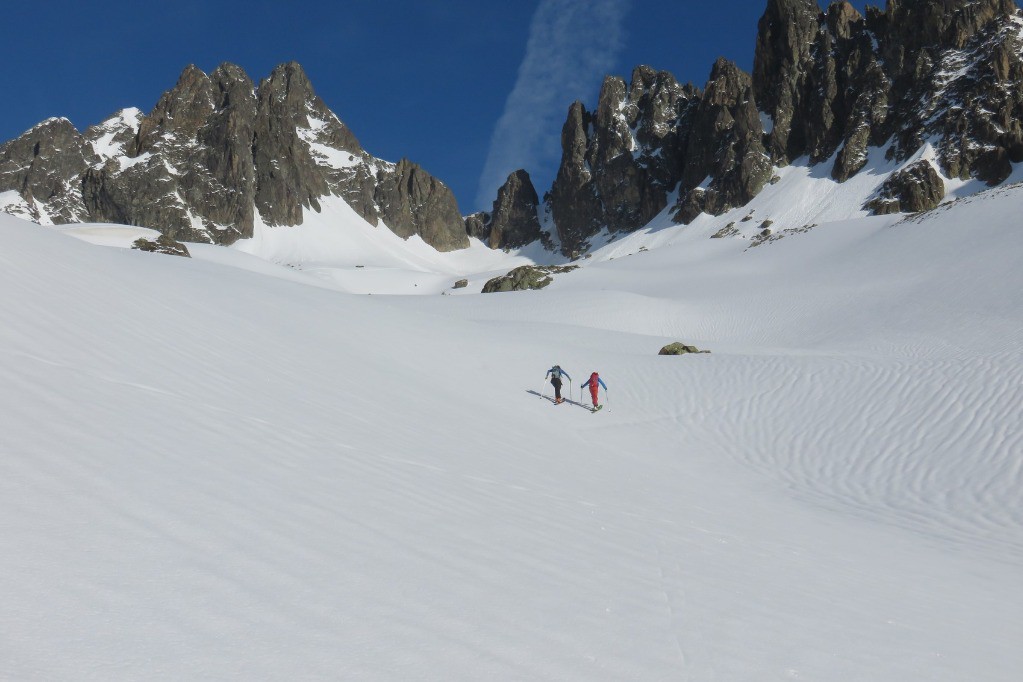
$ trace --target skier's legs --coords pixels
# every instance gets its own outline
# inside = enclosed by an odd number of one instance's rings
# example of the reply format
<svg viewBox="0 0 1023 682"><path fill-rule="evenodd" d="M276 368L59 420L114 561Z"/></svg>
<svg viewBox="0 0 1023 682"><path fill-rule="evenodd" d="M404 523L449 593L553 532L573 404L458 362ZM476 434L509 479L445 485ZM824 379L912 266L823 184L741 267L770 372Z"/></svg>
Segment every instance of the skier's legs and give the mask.
<svg viewBox="0 0 1023 682"><path fill-rule="evenodd" d="M598 386L594 385L590 385L590 391L593 405L595 408L598 404Z"/></svg>
<svg viewBox="0 0 1023 682"><path fill-rule="evenodd" d="M555 399L560 402L561 399L561 393L562 381L558 378L553 378L551 382L554 388L555 392Z"/></svg>

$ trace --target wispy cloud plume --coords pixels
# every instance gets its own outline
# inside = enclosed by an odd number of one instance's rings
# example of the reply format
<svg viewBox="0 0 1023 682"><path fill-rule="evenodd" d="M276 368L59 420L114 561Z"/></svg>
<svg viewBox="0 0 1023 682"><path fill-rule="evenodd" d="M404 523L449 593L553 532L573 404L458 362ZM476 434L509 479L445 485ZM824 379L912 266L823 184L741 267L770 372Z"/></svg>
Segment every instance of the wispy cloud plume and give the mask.
<svg viewBox="0 0 1023 682"><path fill-rule="evenodd" d="M594 93L602 78L614 65L624 43L623 21L630 4L629 0L543 0L533 16L524 59L519 68L516 84L508 97L503 114L497 122L477 192L476 206L487 209L509 173L520 168L528 169L539 194L546 190L555 175L560 158L560 133L569 106L575 99L585 100Z"/></svg>

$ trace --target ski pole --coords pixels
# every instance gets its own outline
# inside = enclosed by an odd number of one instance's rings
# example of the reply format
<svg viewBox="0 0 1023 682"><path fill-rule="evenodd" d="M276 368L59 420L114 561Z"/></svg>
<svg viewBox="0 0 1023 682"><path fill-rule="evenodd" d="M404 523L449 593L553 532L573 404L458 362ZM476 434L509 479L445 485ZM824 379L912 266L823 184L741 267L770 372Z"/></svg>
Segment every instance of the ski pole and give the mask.
<svg viewBox="0 0 1023 682"><path fill-rule="evenodd" d="M541 393L541 397L546 397L545 391L547 383L547 378L546 374L542 384Z"/></svg>

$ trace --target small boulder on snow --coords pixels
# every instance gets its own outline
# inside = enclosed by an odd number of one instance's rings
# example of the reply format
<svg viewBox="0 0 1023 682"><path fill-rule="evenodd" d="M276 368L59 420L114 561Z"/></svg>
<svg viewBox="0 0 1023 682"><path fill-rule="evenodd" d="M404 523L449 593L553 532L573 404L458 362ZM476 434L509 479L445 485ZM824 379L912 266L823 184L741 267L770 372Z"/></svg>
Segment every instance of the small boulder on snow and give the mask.
<svg viewBox="0 0 1023 682"><path fill-rule="evenodd" d="M155 239L140 238L133 242L131 249L164 254L187 257L191 257L187 248L184 244L173 239L165 235L161 235Z"/></svg>
<svg viewBox="0 0 1023 682"><path fill-rule="evenodd" d="M661 348L658 354L661 355L679 355L695 353L695 354L704 353L710 353L710 350L701 350L694 346L684 344L680 342L674 342Z"/></svg>
<svg viewBox="0 0 1023 682"><path fill-rule="evenodd" d="M487 282L483 288L481 293L490 293L534 289L541 289L549 285L553 280L552 275L565 273L577 268L579 266L522 266L512 270L506 275L493 278Z"/></svg>

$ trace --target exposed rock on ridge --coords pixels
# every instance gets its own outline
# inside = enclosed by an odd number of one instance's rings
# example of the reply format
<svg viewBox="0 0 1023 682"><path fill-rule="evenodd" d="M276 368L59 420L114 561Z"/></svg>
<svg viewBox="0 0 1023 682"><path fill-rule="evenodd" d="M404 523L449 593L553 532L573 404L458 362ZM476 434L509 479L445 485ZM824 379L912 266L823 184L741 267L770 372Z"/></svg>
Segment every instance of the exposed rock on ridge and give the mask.
<svg viewBox="0 0 1023 682"><path fill-rule="evenodd" d="M392 171L378 173L375 197L380 216L398 236L407 239L416 233L427 243L442 252L468 247L468 238L454 196L446 186L414 164L403 158Z"/></svg>
<svg viewBox="0 0 1023 682"><path fill-rule="evenodd" d="M0 191L13 190L18 192L23 200L22 206L13 206L11 212L34 221L47 220L54 222L75 222L87 214L81 198L74 190L81 175L96 158L90 147L70 122L63 118L51 118L39 124L20 137L0 146Z"/></svg>
<svg viewBox="0 0 1023 682"><path fill-rule="evenodd" d="M877 197L869 202L867 207L877 214L886 214L904 212L916 212L929 210L937 206L945 194L944 183L931 164L925 160L921 160L889 176L882 185Z"/></svg>
<svg viewBox="0 0 1023 682"><path fill-rule="evenodd" d="M890 158L901 161L912 155L928 139L939 140L939 165L948 176L966 178L972 175L995 183L1005 180L1010 153L1023 156L1023 140L1019 127L1021 67L1018 11L1011 0L889 0L884 11L869 6L865 18L845 1L833 2L823 14L813 0L769 0L767 11L760 23L754 69L754 86L758 104L775 122L767 144L774 162L783 166L806 154L814 164L835 157L831 172L835 180L844 181L864 167L867 148L891 141Z"/></svg>
<svg viewBox="0 0 1023 682"><path fill-rule="evenodd" d="M636 230L668 207L670 195L676 190L679 196L672 210L681 222L688 222L702 211L718 213L750 200L770 178L770 162L763 145L763 131L753 97L751 77L726 60L718 60L703 93L691 85L680 85L671 74L640 66L633 71L631 85L616 77L605 78L596 112L590 114L579 101L572 105L562 133L563 159L552 188L546 196L565 254L573 255L585 250L593 236L605 229L615 232Z"/></svg>
<svg viewBox="0 0 1023 682"><path fill-rule="evenodd" d="M437 249L446 250L468 246L464 225L451 190L413 163L390 164L365 153L352 133L315 94L305 73L297 63L279 65L258 87L235 65L225 63L208 76L195 66L186 67L174 88L165 93L149 115L123 112L81 134L64 119L49 120L0 148L0 191L15 190L19 197L0 208L42 222L108 221L152 227L177 240L228 243L252 235L257 218L269 226L299 224L306 210L320 211L323 196L340 196L373 226L382 221L403 238L416 233Z"/></svg>
<svg viewBox="0 0 1023 682"><path fill-rule="evenodd" d="M633 230L644 225L667 206L668 196L682 175L681 161L699 94L692 85L681 86L668 72L658 72L648 67L636 67L628 88L622 79L614 77L605 78L596 112L589 113L580 101L572 105L562 133L562 161L552 188L546 196L565 254L577 253L588 246L588 240L605 227L612 231Z"/></svg>
<svg viewBox="0 0 1023 682"><path fill-rule="evenodd" d="M531 243L543 237L538 213L540 201L528 174L522 169L509 175L503 186L499 189L497 198L493 205L487 238L488 245L493 249L518 248Z"/></svg>
<svg viewBox="0 0 1023 682"><path fill-rule="evenodd" d="M806 129L799 121L794 125L793 118L803 112L807 105L803 100L809 70L805 67L812 62L813 39L817 35L820 14L816 0L769 0L765 13L759 21L753 74L754 94L759 107L773 116L773 129L770 134L769 149L772 159L792 159L801 155L806 146Z"/></svg>
<svg viewBox="0 0 1023 682"><path fill-rule="evenodd" d="M679 86L670 73L639 67L633 72L631 85L616 77L605 78L596 110L590 113L580 101L571 105L562 133L562 160L555 180L545 199L566 255L580 255L600 231L630 231L645 225L677 195L671 211L676 222L688 223L702 212L717 214L750 201L771 177L771 164L783 166L805 157L811 165L828 162L830 175L841 183L865 168L870 148L888 146L889 160L906 161L928 141L937 147L937 165L946 176L1000 183L1010 175L1012 162L1023 162L1023 22L1013 0L888 0L885 10L869 8L864 16L845 0L840 0L821 11L816 0L770 0L760 21L752 77L723 59L716 63L703 92L691 85ZM944 188L926 178L928 202ZM915 198L901 205L921 205Z"/></svg>
<svg viewBox="0 0 1023 682"><path fill-rule="evenodd" d="M771 164L762 142L763 131L752 93L752 81L749 75L727 60L719 59L715 65L709 82L694 115L686 151L686 158L676 215L680 222L690 222L700 212L719 214L733 207L747 203L766 185L771 176ZM705 188L701 187L706 179L710 179Z"/></svg>

